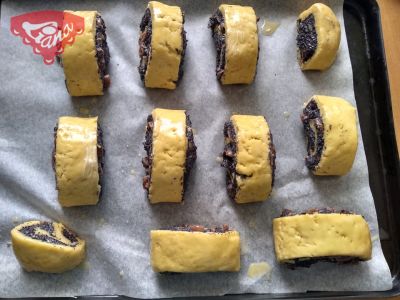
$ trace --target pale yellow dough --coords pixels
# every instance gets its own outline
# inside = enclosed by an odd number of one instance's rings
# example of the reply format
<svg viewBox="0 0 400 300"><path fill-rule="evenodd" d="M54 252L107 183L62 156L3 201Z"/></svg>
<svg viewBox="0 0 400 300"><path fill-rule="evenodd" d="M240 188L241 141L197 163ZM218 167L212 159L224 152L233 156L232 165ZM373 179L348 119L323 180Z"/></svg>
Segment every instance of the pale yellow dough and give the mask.
<svg viewBox="0 0 400 300"><path fill-rule="evenodd" d="M236 272L240 270L240 237L238 231L230 231L223 233L212 233L160 230L151 230L151 263L152 267L155 272L177 272L181 273L210 272L223 271Z"/></svg>
<svg viewBox="0 0 400 300"><path fill-rule="evenodd" d="M236 134L237 149L236 162L236 173L243 176L236 176L236 180L238 189L234 200L238 203L244 203L264 201L268 198L272 190L272 171L270 157L270 142L271 144L270 130L268 124L263 116L241 115L233 115L230 120L233 124Z"/></svg>
<svg viewBox="0 0 400 300"><path fill-rule="evenodd" d="M315 27L317 34L317 48L313 56L307 61L303 63L299 57L299 62L302 70L326 70L333 64L340 44L341 32L340 24L332 10L324 4L320 3L315 3L308 9L299 15L298 19L302 20L306 19L309 15L313 14L315 21Z"/></svg>
<svg viewBox="0 0 400 300"><path fill-rule="evenodd" d="M154 123L153 134L152 164L151 175L151 181L149 191L149 199L151 203L168 202L181 202L183 199L183 182L185 169L186 155L188 144L186 133L186 115L184 110L170 110L155 108L152 113Z"/></svg>
<svg viewBox="0 0 400 300"><path fill-rule="evenodd" d="M50 222L53 226L55 232L51 233L40 228L35 228L34 231L39 234L51 237L64 244L56 244L47 242L24 235L20 230L21 229L28 226L38 226L43 222L37 221L29 221L15 227L11 232L12 244L15 255L22 266L27 271L35 271L53 273L61 273L73 269L83 261L85 257L85 241L77 237L77 242L71 242L67 237L63 235L63 230L66 229L64 225L60 223Z"/></svg>
<svg viewBox="0 0 400 300"><path fill-rule="evenodd" d="M150 1L148 7L151 13L152 26L151 51L145 75L145 86L149 88L156 88L175 89L178 78L179 68L183 46L182 36L183 22L182 12L180 8L176 6L169 6L156 1Z"/></svg>
<svg viewBox="0 0 400 300"><path fill-rule="evenodd" d="M344 175L351 170L357 151L358 141L356 112L356 108L352 106L349 102L341 98L317 95L308 100L314 99L317 103L324 126L324 145L320 161L313 172L316 175Z"/></svg>
<svg viewBox="0 0 400 300"><path fill-rule="evenodd" d="M258 38L257 17L252 7L247 6L231 5L223 4L218 7L224 17L226 37L225 69L221 79L221 84L249 84L253 82L255 76L258 56Z"/></svg>
<svg viewBox="0 0 400 300"><path fill-rule="evenodd" d="M331 256L347 256L356 257L362 260L369 260L371 257L372 248L369 228L367 223L362 216L358 215L342 214L335 213L329 214L322 214L317 213L291 216L276 218L273 221L273 230L276 256L278 261L282 263L287 262L299 258L311 258Z"/></svg>
<svg viewBox="0 0 400 300"><path fill-rule="evenodd" d="M71 96L103 95L103 83L100 77L96 54L95 40L96 28L96 17L99 13L96 11L66 11L84 18L84 30L83 34L77 35L73 44L65 44L63 54L61 55L65 78L68 91Z"/></svg>
<svg viewBox="0 0 400 300"><path fill-rule="evenodd" d="M58 199L61 205L65 207L84 205L93 205L97 204L100 192L98 164L97 149L97 133L98 121L97 117L89 118L67 117L59 117L56 141L55 164L58 194Z"/></svg>

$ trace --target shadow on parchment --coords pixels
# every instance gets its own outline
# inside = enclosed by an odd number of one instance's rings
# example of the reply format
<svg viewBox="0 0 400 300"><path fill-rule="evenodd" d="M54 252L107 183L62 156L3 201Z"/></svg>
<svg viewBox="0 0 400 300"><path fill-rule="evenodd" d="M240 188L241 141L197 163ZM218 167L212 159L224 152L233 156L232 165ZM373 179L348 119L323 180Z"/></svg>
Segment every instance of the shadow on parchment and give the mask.
<svg viewBox="0 0 400 300"><path fill-rule="evenodd" d="M222 295L230 293L230 287L235 287L239 286L239 272L217 272L213 273L175 273L157 274L157 283L159 288L163 293L167 293L170 297L179 296L184 289L188 294L200 296L205 294L204 287L207 286L207 295L211 290L214 295ZM181 288L177 290L177 283L178 281Z"/></svg>

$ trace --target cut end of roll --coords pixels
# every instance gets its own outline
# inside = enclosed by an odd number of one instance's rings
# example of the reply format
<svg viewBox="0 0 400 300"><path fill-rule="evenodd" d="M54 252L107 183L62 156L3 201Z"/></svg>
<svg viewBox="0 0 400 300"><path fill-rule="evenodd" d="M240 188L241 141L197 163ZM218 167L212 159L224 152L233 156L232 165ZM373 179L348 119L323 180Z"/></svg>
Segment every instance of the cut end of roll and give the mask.
<svg viewBox="0 0 400 300"><path fill-rule="evenodd" d="M225 145L223 155L223 160L221 166L226 168L226 183L228 196L237 203L248 203L265 201L271 194L274 183L276 153L271 132L266 119L262 116L240 115L233 115L229 121L224 124L224 135Z"/></svg>
<svg viewBox="0 0 400 300"><path fill-rule="evenodd" d="M318 95L314 95L305 105L301 117L307 142L307 155L305 158L305 164L315 175L330 176L341 176L347 174L351 169L356 155L358 143L358 139L356 115L356 109L347 101L342 98Z"/></svg>
<svg viewBox="0 0 400 300"><path fill-rule="evenodd" d="M184 74L184 61L187 45L186 32L184 28L185 19L184 12L177 6L171 6L155 1L150 1L147 7L140 23L139 52L140 63L138 69L141 79L145 87L150 88L154 88L175 89Z"/></svg>
<svg viewBox="0 0 400 300"><path fill-rule="evenodd" d="M85 257L85 241L79 238L77 234L60 223L43 221L29 221L15 227L11 232L12 244L15 255L23 268L28 271L34 271L52 273L61 273L73 269L83 261Z"/></svg>
<svg viewBox="0 0 400 300"><path fill-rule="evenodd" d="M296 40L297 46L297 56L299 64L302 70L318 70L322 71L327 69L332 65L335 60L340 43L341 34L340 23L331 9L327 5L320 3L316 3L300 14L297 20L297 36Z"/></svg>
<svg viewBox="0 0 400 300"><path fill-rule="evenodd" d="M75 11L71 13L84 18L85 27L83 33L77 36L73 44L64 45L64 50L60 57L65 76L65 83L68 93L72 96L90 96L103 95L105 89L109 87L111 83L108 67L110 60L110 55L107 40L105 21L97 11Z"/></svg>
<svg viewBox="0 0 400 300"><path fill-rule="evenodd" d="M142 164L145 169L146 174L143 178L143 187L146 191L150 203L171 202L181 202L183 201L189 175L197 157L197 148L194 141L194 137L192 125L189 115L184 110L169 110L156 108L148 117L147 121L144 146L147 156L142 159Z"/></svg>
<svg viewBox="0 0 400 300"><path fill-rule="evenodd" d="M371 259L372 251L372 245L370 233L368 225L363 217L346 210L342 210L338 211L331 208L323 208L321 209L310 209L301 213L297 213L287 209L283 211L280 217L273 220L273 231L276 257L279 262L285 264L292 269L299 267L309 267L318 262L328 262L340 264L348 264ZM295 230L296 235L292 235Z"/></svg>

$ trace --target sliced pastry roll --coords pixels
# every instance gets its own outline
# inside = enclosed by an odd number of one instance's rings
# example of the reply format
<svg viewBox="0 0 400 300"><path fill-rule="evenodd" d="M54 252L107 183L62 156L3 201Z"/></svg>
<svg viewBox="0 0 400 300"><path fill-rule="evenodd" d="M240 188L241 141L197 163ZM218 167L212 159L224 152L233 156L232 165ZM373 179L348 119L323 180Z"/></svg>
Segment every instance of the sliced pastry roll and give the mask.
<svg viewBox="0 0 400 300"><path fill-rule="evenodd" d="M97 204L101 190L101 177L103 172L104 160L104 150L102 138L102 132L98 122L98 118L60 117L55 128L55 148L53 152L53 165L56 175L56 184L58 192L58 199L61 205L65 207L85 205L93 205Z"/></svg>
<svg viewBox="0 0 400 300"><path fill-rule="evenodd" d="M70 13L80 16L84 18L84 32L76 36L73 44L64 44L64 51L61 55L61 62L64 70L66 87L71 96L103 95L103 90L110 85L110 77L107 70L110 59L109 49L107 44L106 27L103 19L97 11L71 11Z"/></svg>
<svg viewBox="0 0 400 300"><path fill-rule="evenodd" d="M169 6L156 1L150 1L141 22L140 27L139 48L140 64L138 68L141 79L146 87L151 88L175 89L178 82L183 77L183 66L187 42L184 27L185 20L183 11L177 6Z"/></svg>
<svg viewBox="0 0 400 300"><path fill-rule="evenodd" d="M316 175L344 175L349 172L353 164L357 150L358 140L356 116L356 109L348 102L342 98L314 95L306 104L301 116L307 141L307 155L305 159L306 166Z"/></svg>
<svg viewBox="0 0 400 300"><path fill-rule="evenodd" d="M273 231L276 257L279 262L288 264L289 267L308 267L312 264L321 261L340 263L352 263L371 259L372 251L372 246L369 227L367 223L363 217L344 210L338 212L332 209L312 209L297 215L289 210L284 210L281 217L273 219Z"/></svg>
<svg viewBox="0 0 400 300"><path fill-rule="evenodd" d="M233 115L230 119L224 126L225 147L224 149L222 166L227 169L226 177L227 185L227 190L230 197L238 203L242 203L257 202L266 200L271 193L274 181L275 163L276 154L271 133L267 122L263 116L239 115Z"/></svg>
<svg viewBox="0 0 400 300"><path fill-rule="evenodd" d="M143 187L147 190L148 198L151 203L168 202L179 202L183 201L186 182L192 167L196 159L196 147L194 141L192 126L189 116L184 110L170 110L157 108L147 117L147 122L144 146L147 156L143 158L142 163L146 171L146 175L143 179Z"/></svg>
<svg viewBox="0 0 400 300"><path fill-rule="evenodd" d="M219 81L223 84L249 84L253 82L256 72L259 49L258 37L257 18L255 13L252 7L235 5L222 4L210 19L209 24L215 44L217 52L216 67L216 75Z"/></svg>
<svg viewBox="0 0 400 300"><path fill-rule="evenodd" d="M240 237L237 231L230 230L227 225L210 229L203 226L195 225L183 225L164 230L151 230L151 263L152 267L155 272L171 272L184 273L207 272L214 272L221 271L236 272L240 270Z"/></svg>
<svg viewBox="0 0 400 300"><path fill-rule="evenodd" d="M332 10L324 4L320 3L314 4L308 9L300 14L297 21L297 46L298 60L302 70L324 70L329 68L333 63L336 57L336 54L340 44L341 32L340 24Z"/></svg>
<svg viewBox="0 0 400 300"><path fill-rule="evenodd" d="M83 261L85 257L85 241L81 239L72 231L60 223L41 221L30 221L17 226L11 231L12 245L16 257L24 269L28 271L34 271L54 273L59 273L73 269Z"/></svg>

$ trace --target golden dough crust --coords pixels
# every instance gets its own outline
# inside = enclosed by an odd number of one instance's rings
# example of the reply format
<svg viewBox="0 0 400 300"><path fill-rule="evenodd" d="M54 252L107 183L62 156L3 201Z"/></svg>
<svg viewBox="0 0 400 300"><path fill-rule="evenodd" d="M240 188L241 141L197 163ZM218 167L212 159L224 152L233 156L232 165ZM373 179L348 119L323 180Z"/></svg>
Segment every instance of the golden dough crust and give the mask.
<svg viewBox="0 0 400 300"><path fill-rule="evenodd" d="M358 215L333 213L331 214L308 214L282 217L273 219L273 229L275 249L275 253L278 261L282 263L290 261L299 258L311 258L337 256L347 256L356 257L362 260L369 260L371 257L372 249L370 233L368 225L362 216Z"/></svg>
<svg viewBox="0 0 400 300"><path fill-rule="evenodd" d="M58 194L58 199L61 205L65 207L85 205L93 205L97 204L100 193L97 148L97 140L98 118L59 117L56 141L55 164Z"/></svg>
<svg viewBox="0 0 400 300"><path fill-rule="evenodd" d="M151 175L151 181L149 191L149 199L151 203L168 202L181 202L183 198L183 182L185 169L186 155L188 144L186 133L186 115L184 110L170 110L155 108L152 113L154 123L153 134L152 162Z"/></svg>
<svg viewBox="0 0 400 300"><path fill-rule="evenodd" d="M300 14L298 18L299 20L303 20L312 14L315 19L315 27L317 34L317 48L314 54L308 61L304 62L299 61L302 70L326 70L333 64L340 44L341 30L340 24L332 10L324 4L320 3L315 3L308 9Z"/></svg>
<svg viewBox="0 0 400 300"><path fill-rule="evenodd" d="M14 253L23 268L27 271L35 271L53 273L61 273L73 269L83 261L85 257L85 241L76 236L77 242L72 245L71 241L66 238L62 233L65 226L60 223L51 222L54 229L53 235L42 229L35 229L42 234L54 238L65 244L55 244L31 238L18 231L27 226L36 225L42 223L39 221L29 221L15 227L11 232L11 236Z"/></svg>
<svg viewBox="0 0 400 300"><path fill-rule="evenodd" d="M236 176L237 187L238 189L235 198L236 203L247 203L252 202L265 201L271 193L272 189L273 172L269 156L271 139L270 136L270 130L268 124L263 116L239 115L233 115L230 120L234 126L236 134L237 149L236 160L236 173L242 176Z"/></svg>
<svg viewBox="0 0 400 300"><path fill-rule="evenodd" d="M145 75L145 86L151 88L156 88L175 89L178 78L179 70L183 48L182 34L183 26L183 20L181 8L177 6L169 6L156 1L150 1L148 7L151 13L152 24L151 53Z"/></svg>
<svg viewBox="0 0 400 300"><path fill-rule="evenodd" d="M252 7L247 6L231 5L223 4L218 7L224 17L226 37L225 68L221 80L221 84L249 84L253 82L256 72L258 56L258 38L257 17Z"/></svg>
<svg viewBox="0 0 400 300"><path fill-rule="evenodd" d="M358 139L356 113L356 108L342 98L316 95L310 99L314 99L317 103L324 126L324 145L320 161L313 172L316 175L346 175L351 169L356 155L358 144Z"/></svg>
<svg viewBox="0 0 400 300"><path fill-rule="evenodd" d="M152 267L155 272L176 272L183 273L206 272L212 272L223 271L236 272L240 270L240 237L238 231L230 231L223 233L210 233L181 231L163 230L151 230L151 263Z"/></svg>
<svg viewBox="0 0 400 300"><path fill-rule="evenodd" d="M81 35L77 35L73 44L64 44L64 51L61 56L65 77L66 84L69 94L72 96L103 95L103 83L100 77L98 64L96 54L95 38L96 30L96 17L99 13L96 11L67 11L73 14L83 17L85 30Z"/></svg>

